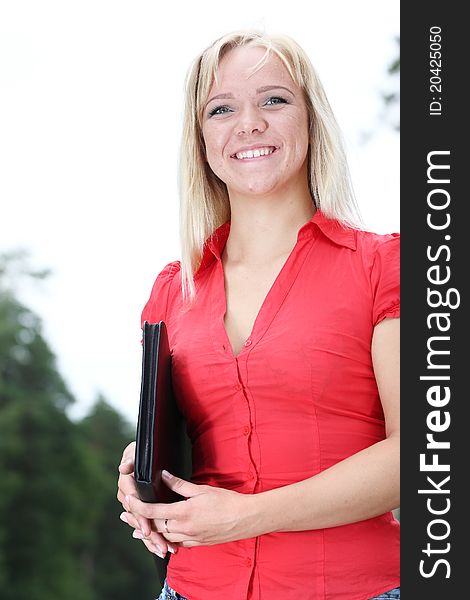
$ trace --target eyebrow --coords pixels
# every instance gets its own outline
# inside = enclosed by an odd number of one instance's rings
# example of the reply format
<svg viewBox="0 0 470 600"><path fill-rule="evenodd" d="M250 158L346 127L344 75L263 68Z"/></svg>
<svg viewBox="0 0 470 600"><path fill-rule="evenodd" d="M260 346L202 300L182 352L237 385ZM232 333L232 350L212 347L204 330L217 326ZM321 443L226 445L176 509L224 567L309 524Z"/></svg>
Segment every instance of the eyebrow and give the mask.
<svg viewBox="0 0 470 600"><path fill-rule="evenodd" d="M256 89L256 94L260 94L272 90L277 89L281 89L285 90L294 96L294 93L288 88L284 86L280 85L267 85ZM206 102L206 107L212 100L223 99L232 99L234 98L233 94L229 93L223 93L213 97Z"/></svg>

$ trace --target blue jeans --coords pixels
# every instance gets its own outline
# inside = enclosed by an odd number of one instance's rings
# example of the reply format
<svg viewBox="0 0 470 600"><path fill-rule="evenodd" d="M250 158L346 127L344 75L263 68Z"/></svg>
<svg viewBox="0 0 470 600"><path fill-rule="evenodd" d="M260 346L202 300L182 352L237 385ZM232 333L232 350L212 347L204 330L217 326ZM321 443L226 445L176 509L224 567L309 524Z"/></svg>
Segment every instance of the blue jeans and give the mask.
<svg viewBox="0 0 470 600"><path fill-rule="evenodd" d="M188 600L188 599L179 594L168 585L166 580L165 579L164 586L160 595L157 600Z"/></svg>
<svg viewBox="0 0 470 600"><path fill-rule="evenodd" d="M156 600L189 600L182 596L175 591L169 586L165 579L164 587L158 599ZM400 599L400 588L396 588L391 590L380 595L370 599L371 600L395 600Z"/></svg>
<svg viewBox="0 0 470 600"><path fill-rule="evenodd" d="M400 599L400 589L399 587L391 590L382 594L381 594L369 600L391 600Z"/></svg>

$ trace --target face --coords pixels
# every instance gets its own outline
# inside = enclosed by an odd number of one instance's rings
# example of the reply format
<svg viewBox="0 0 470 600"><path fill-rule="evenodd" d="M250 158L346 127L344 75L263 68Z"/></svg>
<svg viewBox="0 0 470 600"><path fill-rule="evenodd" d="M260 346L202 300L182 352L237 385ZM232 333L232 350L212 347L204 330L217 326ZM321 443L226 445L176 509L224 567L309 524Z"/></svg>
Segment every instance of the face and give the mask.
<svg viewBox="0 0 470 600"><path fill-rule="evenodd" d="M246 46L231 50L219 64L219 84L213 83L204 111L202 131L206 148L206 158L212 170L227 186L231 199L236 195L264 195L285 192L299 185L308 187L307 164L308 140L308 114L302 90L294 82L280 59L274 55L270 55L264 65L253 74L249 71L265 53L264 48Z"/></svg>

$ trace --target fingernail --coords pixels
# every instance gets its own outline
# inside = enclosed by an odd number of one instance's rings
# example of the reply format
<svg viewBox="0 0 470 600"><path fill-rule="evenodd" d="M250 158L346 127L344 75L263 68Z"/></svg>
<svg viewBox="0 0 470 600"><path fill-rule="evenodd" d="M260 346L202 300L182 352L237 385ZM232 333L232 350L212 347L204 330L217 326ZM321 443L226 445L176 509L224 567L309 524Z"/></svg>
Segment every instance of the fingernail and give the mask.
<svg viewBox="0 0 470 600"><path fill-rule="evenodd" d="M164 478L171 479L173 478L173 475L168 472L167 470L163 470L162 473L162 475Z"/></svg>
<svg viewBox="0 0 470 600"><path fill-rule="evenodd" d="M161 558L164 559L165 557L161 548L157 546L157 548L154 553Z"/></svg>
<svg viewBox="0 0 470 600"><path fill-rule="evenodd" d="M134 530L132 536L133 538L141 540L142 539L144 539L144 535L139 531L138 530Z"/></svg>
<svg viewBox="0 0 470 600"><path fill-rule="evenodd" d="M125 512L124 512L120 514L120 518L124 523L128 524L128 520L127 516Z"/></svg>
<svg viewBox="0 0 470 600"><path fill-rule="evenodd" d="M174 548L168 545L168 551L173 554L177 553L176 552Z"/></svg>

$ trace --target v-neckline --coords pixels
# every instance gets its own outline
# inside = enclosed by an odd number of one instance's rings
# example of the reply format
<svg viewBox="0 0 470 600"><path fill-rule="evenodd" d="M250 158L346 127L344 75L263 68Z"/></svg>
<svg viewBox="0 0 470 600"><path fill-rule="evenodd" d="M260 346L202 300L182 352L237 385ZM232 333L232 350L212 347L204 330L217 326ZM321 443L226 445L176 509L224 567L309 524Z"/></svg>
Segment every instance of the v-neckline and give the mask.
<svg viewBox="0 0 470 600"><path fill-rule="evenodd" d="M269 309L269 305L272 304L272 319L275 316L291 287L301 267L301 264L298 269L291 269L285 278L287 284L284 294L279 294L277 301L278 305L271 301L275 291L283 282L284 276L289 264L294 261L298 254L299 239L297 239L292 249L286 258L266 294L255 317L251 330L248 336L245 340L240 351L235 353L225 325L225 318L227 311L227 292L225 282L225 274L222 259L222 257L217 261L220 271L222 290L222 306L221 325L228 348L232 358L236 361L255 345L262 331L262 322L263 318ZM269 326L270 320L266 328Z"/></svg>
<svg viewBox="0 0 470 600"><path fill-rule="evenodd" d="M280 276L282 270L289 259L290 253L284 262L263 299L254 319L251 329L247 338L243 342L240 350L236 354L228 333L225 320L226 319L228 303L227 300L227 291L225 273L222 262L220 260L220 266L222 270L223 294L224 302L222 318L222 323L226 340L227 340L228 346L234 359L237 360L241 353L246 349L248 341L251 341L256 328L257 322L262 314L264 308L275 285L277 280Z"/></svg>

